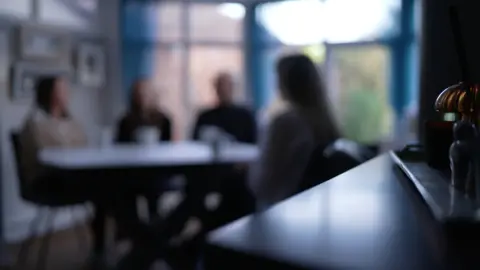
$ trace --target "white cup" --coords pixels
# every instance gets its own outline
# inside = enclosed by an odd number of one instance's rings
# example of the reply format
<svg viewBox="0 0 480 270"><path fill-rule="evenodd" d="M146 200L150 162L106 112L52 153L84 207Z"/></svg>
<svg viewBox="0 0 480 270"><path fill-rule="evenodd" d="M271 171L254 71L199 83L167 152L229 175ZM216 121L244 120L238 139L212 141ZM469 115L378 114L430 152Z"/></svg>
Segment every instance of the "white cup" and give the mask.
<svg viewBox="0 0 480 270"><path fill-rule="evenodd" d="M135 132L135 138L137 143L149 145L158 143L160 135L160 131L157 128L153 127L139 127Z"/></svg>
<svg viewBox="0 0 480 270"><path fill-rule="evenodd" d="M205 142L210 143L212 143L216 141L221 137L222 131L218 128L214 126L205 126L201 128L200 133L200 139Z"/></svg>
<svg viewBox="0 0 480 270"><path fill-rule="evenodd" d="M113 133L114 133L111 127L102 127L100 133L100 147L107 147L112 145L113 143Z"/></svg>

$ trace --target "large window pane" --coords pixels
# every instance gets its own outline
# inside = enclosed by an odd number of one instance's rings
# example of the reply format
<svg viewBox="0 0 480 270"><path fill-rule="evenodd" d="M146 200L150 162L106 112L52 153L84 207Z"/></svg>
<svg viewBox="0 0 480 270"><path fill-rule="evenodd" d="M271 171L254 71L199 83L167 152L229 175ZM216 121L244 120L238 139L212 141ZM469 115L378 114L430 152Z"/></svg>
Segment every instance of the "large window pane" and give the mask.
<svg viewBox="0 0 480 270"><path fill-rule="evenodd" d="M190 11L190 15L189 19L190 23L190 39L193 41L211 41L234 42L239 42L242 40L243 28L243 20L245 12L245 7L238 3L210 4L192 4L189 5Z"/></svg>
<svg viewBox="0 0 480 270"><path fill-rule="evenodd" d="M165 2L157 4L158 7L156 15L156 19L157 39L163 41L178 41L184 37L183 28L184 14L184 6L182 3L172 2Z"/></svg>
<svg viewBox="0 0 480 270"><path fill-rule="evenodd" d="M390 64L389 51L385 47L378 45L366 46L332 47L328 59L327 67L329 87L329 91L335 95L332 95L333 109L338 118L339 123L345 137L363 143L377 143L383 141L390 133L392 129L392 110L389 101L388 81Z"/></svg>
<svg viewBox="0 0 480 270"><path fill-rule="evenodd" d="M183 62L184 50L180 47L171 46L173 47L158 47L155 52L154 58L154 70L152 78L153 86L157 96L157 104L171 116L173 123L174 131L174 138L179 139L183 139L187 127L186 100L183 89L182 81L184 81L183 70Z"/></svg>
<svg viewBox="0 0 480 270"><path fill-rule="evenodd" d="M183 37L183 4L178 2L128 2L123 9L124 14L123 25L124 38L132 40L153 41L171 42L178 41Z"/></svg>
<svg viewBox="0 0 480 270"><path fill-rule="evenodd" d="M261 26L259 30L264 42L276 42L291 45L301 45L324 42L333 43L344 43L362 41L369 41L394 35L398 33L398 22L401 5L399 0L366 0L362 1L354 0L289 0L280 2L263 4L256 9L256 20Z"/></svg>
<svg viewBox="0 0 480 270"><path fill-rule="evenodd" d="M224 47L202 46L192 46L189 51L189 78L191 98L192 108L194 110L214 105L216 101L215 92L213 88L213 81L220 72L230 72L234 77L236 82L235 97L239 102L245 101L245 91L243 83L244 79L243 68L243 54L240 47Z"/></svg>

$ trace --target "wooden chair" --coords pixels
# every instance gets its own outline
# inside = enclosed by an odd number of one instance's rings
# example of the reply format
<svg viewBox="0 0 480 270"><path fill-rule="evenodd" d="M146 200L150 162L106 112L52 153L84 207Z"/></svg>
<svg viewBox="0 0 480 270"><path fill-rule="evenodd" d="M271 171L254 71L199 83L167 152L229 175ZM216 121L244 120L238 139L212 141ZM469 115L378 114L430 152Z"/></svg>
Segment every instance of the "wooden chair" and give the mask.
<svg viewBox="0 0 480 270"><path fill-rule="evenodd" d="M74 207L81 205L85 206L86 200L76 201L68 200L64 198L53 196L42 191L35 190L32 186L27 183L22 166L21 144L19 134L12 132L11 135L11 140L16 166L17 178L18 176L20 191L20 195L22 199L40 208L35 217L30 223L29 230L29 239L21 245L17 260L17 264L21 270L24 268L29 251L33 243L35 234L39 229L42 219L42 217L46 219L46 236L41 238L40 248L38 254L37 269L45 269L47 264L47 260L53 227L55 218L60 210L68 206L73 220L74 217ZM76 231L79 243L79 245L83 242L86 236L79 231Z"/></svg>

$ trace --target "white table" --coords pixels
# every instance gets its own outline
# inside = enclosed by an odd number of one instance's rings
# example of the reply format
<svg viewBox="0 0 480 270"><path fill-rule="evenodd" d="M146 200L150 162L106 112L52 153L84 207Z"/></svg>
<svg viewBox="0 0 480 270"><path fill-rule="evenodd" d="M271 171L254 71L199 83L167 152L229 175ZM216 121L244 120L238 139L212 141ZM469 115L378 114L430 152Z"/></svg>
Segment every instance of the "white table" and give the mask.
<svg viewBox="0 0 480 270"><path fill-rule="evenodd" d="M190 166L207 165L217 163L247 163L255 161L258 155L258 148L254 145L235 143L223 145L220 149L216 158L212 149L208 144L195 142L179 142L177 143L163 143L156 145L113 145L100 148L87 148L71 149L49 148L42 150L39 155L40 162L44 165L69 170L96 169L132 167L151 167Z"/></svg>

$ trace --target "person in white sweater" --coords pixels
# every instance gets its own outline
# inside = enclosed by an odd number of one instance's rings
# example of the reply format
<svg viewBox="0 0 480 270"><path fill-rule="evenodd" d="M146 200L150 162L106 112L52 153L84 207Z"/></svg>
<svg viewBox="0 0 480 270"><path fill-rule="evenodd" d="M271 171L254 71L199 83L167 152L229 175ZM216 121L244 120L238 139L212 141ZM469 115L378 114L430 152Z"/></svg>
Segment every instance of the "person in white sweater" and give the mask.
<svg viewBox="0 0 480 270"><path fill-rule="evenodd" d="M266 127L264 136L260 136L260 144L261 152L258 162L253 163L250 172L248 184L256 199L257 208L263 209L294 194L297 190L313 150L317 147L325 147L340 137L339 132L331 113L321 77L314 63L306 56L300 54L282 57L277 64L277 73L281 97L284 102L283 106L272 114Z"/></svg>
<svg viewBox="0 0 480 270"><path fill-rule="evenodd" d="M43 197L57 200L67 203L90 201L95 205L95 212L91 227L93 234L93 250L92 259L103 259L105 248L105 206L104 202L105 192L96 190L96 180L85 176L81 172L71 174L51 169L42 165L38 158L39 153L42 149L51 147L60 148L78 148L87 147L88 142L85 131L82 127L68 111L68 80L60 77L40 77L37 82L35 90L35 103L30 113L27 117L19 133L19 137L21 156L19 165L24 174L25 187L29 192L38 194Z"/></svg>

